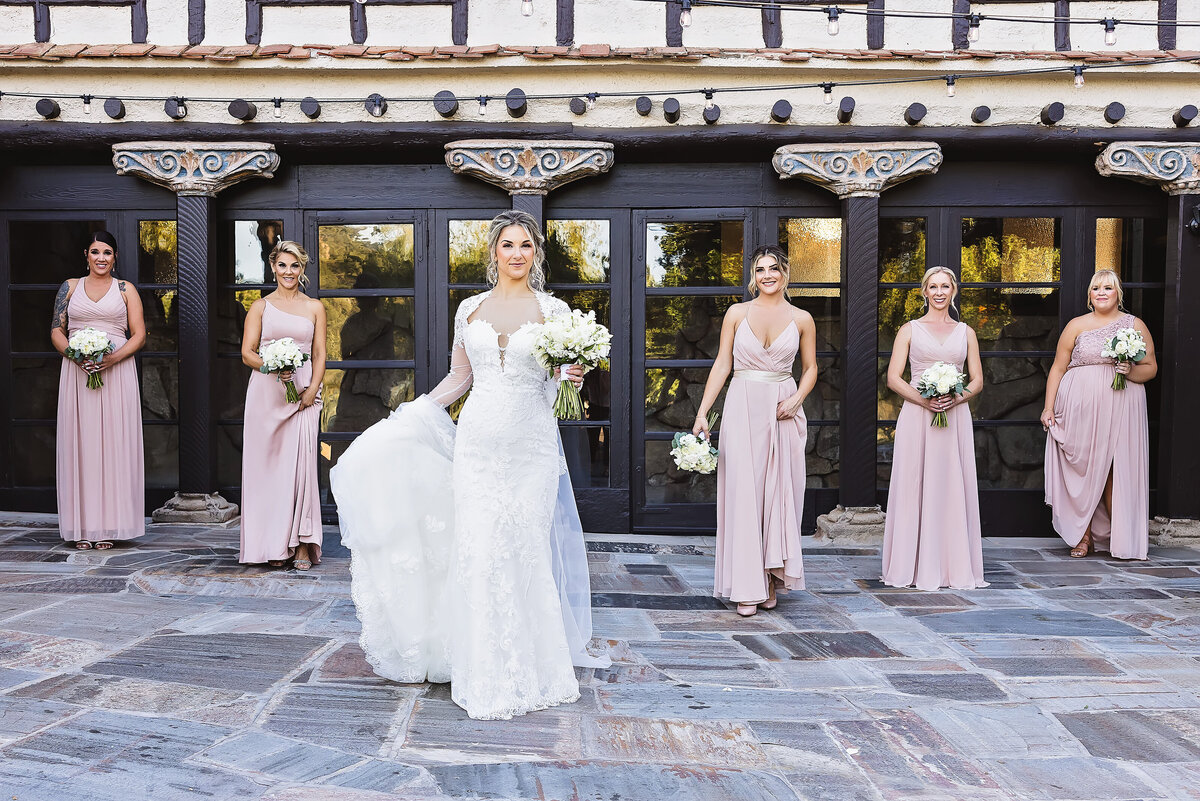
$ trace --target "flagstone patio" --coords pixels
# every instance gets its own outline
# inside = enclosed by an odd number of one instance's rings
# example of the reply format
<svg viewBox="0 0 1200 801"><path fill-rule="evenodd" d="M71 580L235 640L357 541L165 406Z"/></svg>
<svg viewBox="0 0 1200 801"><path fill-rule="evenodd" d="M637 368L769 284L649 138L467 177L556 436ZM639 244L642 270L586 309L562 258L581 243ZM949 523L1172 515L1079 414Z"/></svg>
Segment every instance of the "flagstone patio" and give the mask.
<svg viewBox="0 0 1200 801"><path fill-rule="evenodd" d="M328 528L324 563L309 573L238 566L236 529L152 525L146 539L105 552L76 552L59 541L52 516L0 515L0 798L17 801L247 799L368 801L372 799L577 799L601 801L709 801L1046 799L1200 799L1200 550L1152 547L1149 562L1069 558L1057 539L997 539L985 543L988 589L926 593L882 587L876 549L805 547L809 591L783 596L777 609L743 620L711 597L712 539L595 535L589 538L597 644L612 654L612 668L581 672L581 701L506 722L472 721L450 701L447 686L392 684L373 675L357 645L358 625L349 596L348 554Z"/></svg>

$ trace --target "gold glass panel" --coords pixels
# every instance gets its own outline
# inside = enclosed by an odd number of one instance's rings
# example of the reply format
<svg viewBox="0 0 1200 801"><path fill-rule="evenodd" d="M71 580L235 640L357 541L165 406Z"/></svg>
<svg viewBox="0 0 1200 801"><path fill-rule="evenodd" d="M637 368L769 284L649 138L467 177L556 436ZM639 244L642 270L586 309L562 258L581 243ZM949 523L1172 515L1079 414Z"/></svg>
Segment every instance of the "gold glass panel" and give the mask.
<svg viewBox="0 0 1200 801"><path fill-rule="evenodd" d="M219 351L233 351L240 350L246 316L253 303L269 292L257 289L226 291L219 292L216 304L216 318L214 326Z"/></svg>
<svg viewBox="0 0 1200 801"><path fill-rule="evenodd" d="M1041 289L1038 294L1012 294L1008 287L999 289L963 289L957 301L961 312L961 319L975 330L981 351L1002 350L1016 351L1037 350L1053 351L1056 347L1059 333L1059 289Z"/></svg>
<svg viewBox="0 0 1200 801"><path fill-rule="evenodd" d="M878 350L883 351L890 351L893 346L896 334L903 325L910 320L921 316L924 312L924 301L919 288L884 288L879 290L879 311Z"/></svg>
<svg viewBox="0 0 1200 801"><path fill-rule="evenodd" d="M879 222L880 278L881 283L920 283L926 268L926 217L911 218L881 218Z"/></svg>
<svg viewBox="0 0 1200 801"><path fill-rule="evenodd" d="M978 484L981 489L1020 489L1041 490L1044 486L1044 475L1045 435L1039 423L1026 426L974 427L974 439Z"/></svg>
<svg viewBox="0 0 1200 801"><path fill-rule="evenodd" d="M646 357L654 359L715 359L719 349L721 328L725 314L731 305L740 301L742 296L647 296L646 301L646 322L645 343Z"/></svg>
<svg viewBox="0 0 1200 801"><path fill-rule="evenodd" d="M1119 218L1101 218L1096 220L1096 246L1095 271L1112 270L1120 274L1123 259L1124 247L1124 231L1123 220Z"/></svg>
<svg viewBox="0 0 1200 801"><path fill-rule="evenodd" d="M841 254L842 220L838 218L780 218L779 223L779 242L787 254L789 265L789 282L793 284L816 283L839 283L841 279ZM839 291L835 288L800 287L789 288L790 297L819 296L836 296Z"/></svg>
<svg viewBox="0 0 1200 801"><path fill-rule="evenodd" d="M690 431L696 417L709 372L707 367L650 369L645 370L645 431ZM722 411L727 385L719 395L713 407L718 412Z"/></svg>
<svg viewBox="0 0 1200 801"><path fill-rule="evenodd" d="M450 220L448 224L449 244L449 283L468 283L481 284L486 283L486 269L489 262L487 235L491 220Z"/></svg>
<svg viewBox="0 0 1200 801"><path fill-rule="evenodd" d="M415 279L414 226L410 223L389 223L385 224L355 224L321 225L318 230L318 247L322 290L339 289L413 288Z"/></svg>
<svg viewBox="0 0 1200 801"><path fill-rule="evenodd" d="M964 283L989 282L1021 283L1028 282L1055 282L1061 279L1061 249L1060 244L1061 222L1060 218L962 218L961 279ZM1005 291L1037 294L1046 293L1046 289L1014 287Z"/></svg>
<svg viewBox="0 0 1200 801"><path fill-rule="evenodd" d="M885 421L896 420L904 400L887 386L887 371L890 361L888 357L877 358L877 419ZM907 366L902 374L907 381L910 376L910 372Z"/></svg>
<svg viewBox="0 0 1200 801"><path fill-rule="evenodd" d="M646 503L651 504L686 503L714 503L716 499L716 473L706 475L678 470L670 453L671 441L645 441Z"/></svg>
<svg viewBox="0 0 1200 801"><path fill-rule="evenodd" d="M1101 218L1096 220L1096 251L1095 270L1109 269L1114 271L1126 282L1160 282L1164 280L1166 236L1166 221L1158 218Z"/></svg>
<svg viewBox="0 0 1200 801"><path fill-rule="evenodd" d="M233 268L232 283L255 284L274 283L273 275L269 265L269 256L275 245L284 239L284 228L281 220L236 220L228 223L231 233L232 258L229 262Z"/></svg>
<svg viewBox="0 0 1200 801"><path fill-rule="evenodd" d="M175 220L155 221L141 220L139 224L138 271L139 280L143 283L176 284L178 279L177 260L177 225Z"/></svg>
<svg viewBox="0 0 1200 801"><path fill-rule="evenodd" d="M733 221L648 223L646 227L646 279L648 287L719 286L741 286L743 277L743 222Z"/></svg>
<svg viewBox="0 0 1200 801"><path fill-rule="evenodd" d="M332 361L352 359L395 360L406 360L414 358L415 347L414 330L414 299L410 297L395 297L362 296L351 298L322 298L327 317L327 358Z"/></svg>
<svg viewBox="0 0 1200 801"><path fill-rule="evenodd" d="M611 237L609 220L549 220L546 224L546 258L548 281L555 283L607 283L609 280Z"/></svg>
<svg viewBox="0 0 1200 801"><path fill-rule="evenodd" d="M367 369L327 369L324 375L322 391L321 431L360 432L389 415L400 403L413 400L414 392L415 371L411 369L391 368L371 368Z"/></svg>

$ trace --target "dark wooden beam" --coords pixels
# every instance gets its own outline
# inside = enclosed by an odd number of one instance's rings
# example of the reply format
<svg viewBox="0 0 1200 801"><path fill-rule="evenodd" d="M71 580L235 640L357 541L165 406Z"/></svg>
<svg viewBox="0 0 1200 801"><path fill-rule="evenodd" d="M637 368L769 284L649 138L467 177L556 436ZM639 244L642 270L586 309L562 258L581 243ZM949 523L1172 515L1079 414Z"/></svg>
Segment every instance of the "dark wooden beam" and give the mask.
<svg viewBox="0 0 1200 801"><path fill-rule="evenodd" d="M212 410L212 369L215 359L210 332L212 275L208 265L217 263L212 213L215 201L212 197L179 195L177 199L177 241L178 293L176 299L179 330L179 491L191 493L210 493L217 485L214 426Z"/></svg>
<svg viewBox="0 0 1200 801"><path fill-rule="evenodd" d="M49 6L43 2L35 2L33 8L34 14L35 42L46 42L50 41L51 33L51 24Z"/></svg>
<svg viewBox="0 0 1200 801"><path fill-rule="evenodd" d="M556 0L556 45L561 46L570 46L574 44L575 9L573 0Z"/></svg>
<svg viewBox="0 0 1200 801"><path fill-rule="evenodd" d="M969 22L965 16L955 16L951 21L951 31L952 47L957 50L964 50L969 48L970 44L968 37ZM964 15L971 13L971 0L953 0L952 11L955 15Z"/></svg>
<svg viewBox="0 0 1200 801"><path fill-rule="evenodd" d="M188 40L190 45L198 45L203 42L206 30L205 23L205 0L188 0Z"/></svg>
<svg viewBox="0 0 1200 801"><path fill-rule="evenodd" d="M867 9L880 13L868 14L866 23L867 47L874 50L885 48L885 27L886 19L883 13L885 6L885 0L868 0Z"/></svg>
<svg viewBox="0 0 1200 801"><path fill-rule="evenodd" d="M355 2L353 1L349 3L349 20L352 42L355 44L365 44L368 34L367 22L365 8L365 3Z"/></svg>
<svg viewBox="0 0 1200 801"><path fill-rule="evenodd" d="M131 5L131 42L139 44L147 42L148 30L147 9L146 0L136 0Z"/></svg>
<svg viewBox="0 0 1200 801"><path fill-rule="evenodd" d="M1071 12L1069 0L1055 0L1054 9L1055 20L1054 30L1055 49L1059 51L1071 51L1070 23L1059 18L1069 18Z"/></svg>
<svg viewBox="0 0 1200 801"><path fill-rule="evenodd" d="M514 211L523 211L534 217L538 222L539 226L544 226L545 222L544 217L544 204L545 196L538 194L513 194L511 197L511 206Z"/></svg>
<svg viewBox="0 0 1200 801"><path fill-rule="evenodd" d="M842 200L842 287L843 309L842 330L844 346L843 385L841 398L839 500L843 506L873 506L876 502L877 332L878 326L879 196L869 197L853 197Z"/></svg>
<svg viewBox="0 0 1200 801"><path fill-rule="evenodd" d="M1158 0L1158 18L1159 22L1157 27L1159 50L1174 50L1177 46L1177 0Z"/></svg>
<svg viewBox="0 0 1200 801"><path fill-rule="evenodd" d="M666 27L666 45L670 47L679 47L683 46L683 30L680 18L682 10L681 4L675 0L671 0L665 3Z"/></svg>
<svg viewBox="0 0 1200 801"><path fill-rule="evenodd" d="M761 14L764 46L768 48L778 48L782 46L782 12L777 3L762 7Z"/></svg>

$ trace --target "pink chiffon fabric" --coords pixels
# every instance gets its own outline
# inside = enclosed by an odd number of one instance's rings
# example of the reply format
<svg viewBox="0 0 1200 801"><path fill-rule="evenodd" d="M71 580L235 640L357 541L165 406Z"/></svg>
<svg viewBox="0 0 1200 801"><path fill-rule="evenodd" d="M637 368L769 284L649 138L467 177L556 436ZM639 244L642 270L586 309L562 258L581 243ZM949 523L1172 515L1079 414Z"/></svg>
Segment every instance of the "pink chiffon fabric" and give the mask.
<svg viewBox="0 0 1200 801"><path fill-rule="evenodd" d="M984 579L976 468L971 413L967 403L960 403L947 412L948 427L932 427L933 412L905 400L897 421L885 527L882 581L891 586L935 590L942 587L965 589L988 586ZM968 353L968 327L960 322L943 343L919 321L910 321L909 362L914 388L924 370L939 361L956 365L961 372Z"/></svg>
<svg viewBox="0 0 1200 801"><path fill-rule="evenodd" d="M310 543L313 563L319 562L322 539L321 517L317 473L317 448L321 401L307 408L286 401L284 385L274 376L253 371L249 380L244 417L240 563L258 563L291 558L300 542ZM311 353L315 324L306 318L283 311L265 301L260 342L265 343L290 336L304 353ZM293 381L298 391L303 392L312 381L311 361L296 371Z"/></svg>
<svg viewBox="0 0 1200 801"><path fill-rule="evenodd" d="M1113 360L1099 355L1105 344L1121 328L1133 327L1136 318L1128 314L1099 329L1083 332L1076 338L1070 365L1060 384L1054 405L1055 425L1049 428L1045 456L1045 502L1052 507L1053 527L1069 546L1077 546L1090 526L1095 549L1119 558L1146 559L1148 549L1149 505L1148 424L1145 386L1128 380L1124 391L1111 388L1114 374ZM1108 515L1101 498L1111 468L1113 478L1112 515Z"/></svg>
<svg viewBox="0 0 1200 801"><path fill-rule="evenodd" d="M59 526L62 538L67 541L129 540L145 534L144 461L140 395L135 360L129 357L101 372L104 384L100 389L87 389L87 374L71 360L64 358L61 366L58 402L56 459ZM79 280L68 303L68 334L90 327L104 332L117 350L127 342L128 313L116 279L112 280L108 292L98 301L91 301L85 290L86 279Z"/></svg>
<svg viewBox="0 0 1200 801"><path fill-rule="evenodd" d="M735 332L733 352L734 374L729 386L719 427L717 514L717 537L714 596L739 603L755 603L768 600L768 575L774 576L786 590L805 588L801 549L801 526L806 479L805 458L807 422L802 410L791 420L777 420L777 405L797 391L795 380L765 381L738 376L740 370L790 373L800 344L799 330L792 324L766 349L744 319Z"/></svg>

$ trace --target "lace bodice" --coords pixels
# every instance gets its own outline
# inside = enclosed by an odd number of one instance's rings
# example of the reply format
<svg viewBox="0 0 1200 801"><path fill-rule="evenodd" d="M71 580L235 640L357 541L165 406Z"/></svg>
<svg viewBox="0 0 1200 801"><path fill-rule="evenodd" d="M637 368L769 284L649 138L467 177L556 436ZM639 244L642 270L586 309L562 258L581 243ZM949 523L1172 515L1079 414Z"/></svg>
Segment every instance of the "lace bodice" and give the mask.
<svg viewBox="0 0 1200 801"><path fill-rule="evenodd" d="M1131 314L1123 314L1117 319L1102 327L1080 333L1076 338L1068 369L1089 365L1111 365L1114 361L1110 358L1101 356L1101 352L1109 340L1122 328L1134 327L1135 317Z"/></svg>

